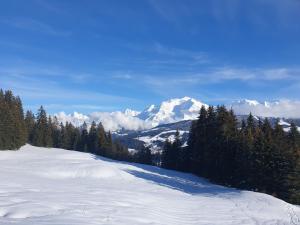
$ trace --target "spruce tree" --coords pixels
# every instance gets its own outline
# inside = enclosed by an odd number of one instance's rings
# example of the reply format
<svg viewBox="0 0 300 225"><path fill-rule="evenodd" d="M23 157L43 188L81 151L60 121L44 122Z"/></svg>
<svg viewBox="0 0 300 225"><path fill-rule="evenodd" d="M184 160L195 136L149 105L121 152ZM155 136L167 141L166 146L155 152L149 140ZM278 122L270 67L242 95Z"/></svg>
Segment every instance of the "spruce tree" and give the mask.
<svg viewBox="0 0 300 225"><path fill-rule="evenodd" d="M49 124L48 125L48 120L46 112L43 107L42 105L38 111L37 118L37 119L33 132L33 145L43 147L51 147L52 145L52 141L51 128Z"/></svg>
<svg viewBox="0 0 300 225"><path fill-rule="evenodd" d="M27 111L26 113L25 120L25 124L27 131L27 137L28 143L32 144L33 142L33 134L35 123L35 117L33 113L31 112L33 111Z"/></svg>
<svg viewBox="0 0 300 225"><path fill-rule="evenodd" d="M162 153L162 157L161 166L164 168L168 169L172 169L173 164L172 159L172 143L168 140L170 139L166 139Z"/></svg>
<svg viewBox="0 0 300 225"><path fill-rule="evenodd" d="M27 135L22 104L21 99L17 96L16 98L10 90L4 92L0 89L0 149L6 150L5 149L13 150L19 148L26 143L27 139Z"/></svg>
<svg viewBox="0 0 300 225"><path fill-rule="evenodd" d="M108 143L105 131L103 126L101 122L100 122L97 127L97 145L98 143L97 150L97 154L100 155L104 156L106 155L105 151L107 147Z"/></svg>
<svg viewBox="0 0 300 225"><path fill-rule="evenodd" d="M88 152L88 137L87 124L84 122L81 129L81 133L80 142L81 140L80 147L81 151L86 152Z"/></svg>
<svg viewBox="0 0 300 225"><path fill-rule="evenodd" d="M139 163L151 165L153 164L153 156L151 152L150 148L146 147L144 147L138 151L135 155L135 161Z"/></svg>
<svg viewBox="0 0 300 225"><path fill-rule="evenodd" d="M95 154L96 153L98 152L98 148L99 144L98 143L98 139L96 123L93 121L90 128L88 136L88 148L90 152Z"/></svg>

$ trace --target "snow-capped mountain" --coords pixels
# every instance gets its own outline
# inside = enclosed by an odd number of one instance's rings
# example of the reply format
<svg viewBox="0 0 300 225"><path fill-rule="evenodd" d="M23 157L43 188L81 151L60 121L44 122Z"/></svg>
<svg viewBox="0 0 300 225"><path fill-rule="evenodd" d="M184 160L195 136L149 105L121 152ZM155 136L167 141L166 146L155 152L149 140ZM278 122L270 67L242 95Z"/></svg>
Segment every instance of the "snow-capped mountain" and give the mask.
<svg viewBox="0 0 300 225"><path fill-rule="evenodd" d="M126 109L124 112L125 115L128 116L136 117L137 116L141 113L140 111L136 111L131 109Z"/></svg>
<svg viewBox="0 0 300 225"><path fill-rule="evenodd" d="M64 125L67 122L71 123L75 126L77 127L81 126L84 122L89 122L89 116L76 112L75 112L71 114L67 114L64 112L60 112L54 115L54 117L55 115L60 123L61 121Z"/></svg>
<svg viewBox="0 0 300 225"><path fill-rule="evenodd" d="M67 114L63 112L56 114L56 116L61 123L70 122L76 126L80 126L85 122L89 125L93 121L98 122L96 123L102 122L106 130L114 131L125 130L135 130L133 131L147 130L155 127L159 125L174 123L182 121L194 120L198 117L199 111L202 106L208 107L208 105L195 99L188 97L181 98L176 98L165 101L157 105L151 105L141 112L130 109L126 109L125 111L105 112L96 112L86 115L76 112L72 114ZM300 108L300 102L284 100L269 102L261 102L254 100L245 99L245 100L236 101L228 105L228 108L232 108L236 114L241 116L250 114L250 112L257 117L282 118L299 118ZM281 119L285 122L289 123L292 121L285 121L288 119Z"/></svg>
<svg viewBox="0 0 300 225"><path fill-rule="evenodd" d="M151 105L141 112L130 109L127 109L123 112L119 111L113 112L96 112L86 115L75 112L72 114L68 114L61 112L55 115L58 119L58 121L64 123L69 122L77 126L81 126L85 122L89 125L93 121L97 122L102 122L106 130L116 131L121 129L130 130L142 130L152 128L158 125L179 122L179 121L196 119L202 106L208 107L207 105L201 102L189 97L182 98L177 98L165 101L158 105Z"/></svg>
<svg viewBox="0 0 300 225"><path fill-rule="evenodd" d="M150 123L154 127L158 125L163 124L172 123L184 120L191 120L196 119L202 106L208 107L208 105L189 97L182 98L177 98L162 102L159 106L152 105L145 109L144 111L137 115L137 117L145 121Z"/></svg>
<svg viewBox="0 0 300 225"><path fill-rule="evenodd" d="M197 118L201 107L203 106L208 107L208 105L189 97L184 97L167 100L158 105L151 105L141 112L130 109L127 109L123 112L119 111L113 112L96 112L86 115L75 112L72 114L59 113L55 115L61 123L70 122L76 126L81 126L85 121L89 127L92 121L99 123L101 121L105 129L113 132L113 137L118 139L130 148L138 149L143 145L149 147L154 151L160 151L166 139L172 140L177 129L180 133L183 145L187 142L191 121ZM245 99L231 103L227 108L232 108L238 116L237 117L239 122L246 118L250 111L256 119L268 117L273 126L278 119L285 131L289 131L292 120L300 127L300 119L285 119L299 114L300 104L296 102L285 101L263 102Z"/></svg>

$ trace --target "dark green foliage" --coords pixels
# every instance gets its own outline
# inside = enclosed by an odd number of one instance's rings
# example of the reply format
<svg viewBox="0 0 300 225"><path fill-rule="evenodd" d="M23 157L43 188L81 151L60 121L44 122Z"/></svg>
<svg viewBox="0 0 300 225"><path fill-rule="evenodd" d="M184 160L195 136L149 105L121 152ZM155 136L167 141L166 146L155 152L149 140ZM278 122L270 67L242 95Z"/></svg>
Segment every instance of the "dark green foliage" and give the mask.
<svg viewBox="0 0 300 225"><path fill-rule="evenodd" d="M38 109L37 120L33 130L33 137L32 144L36 146L45 147L52 147L52 135L50 123L52 121L48 121L47 115L46 112L42 106L41 106L39 110Z"/></svg>
<svg viewBox="0 0 300 225"><path fill-rule="evenodd" d="M99 151L97 151L99 146L98 142L98 138L97 131L96 123L93 121L90 128L88 136L88 145L89 151L91 151L92 153L96 153Z"/></svg>
<svg viewBox="0 0 300 225"><path fill-rule="evenodd" d="M162 154L162 159L161 166L164 168L171 169L175 169L175 163L176 159L173 157L172 150L172 143L167 139L165 142Z"/></svg>
<svg viewBox="0 0 300 225"><path fill-rule="evenodd" d="M188 143L188 147L184 155L190 163L189 171L207 178L218 183L268 193L294 203L300 204L300 188L299 157L300 135L296 127L293 123L289 133L284 132L282 127L277 123L273 128L266 118L264 122L255 120L251 113L246 122L242 120L242 125L240 131L238 128L236 118L233 112L228 110L223 106L215 108L211 107L207 110L202 108L198 120L192 124L191 130ZM171 144L166 144L168 150Z"/></svg>
<svg viewBox="0 0 300 225"><path fill-rule="evenodd" d="M182 161L181 160L181 146L180 135L178 131L176 133L174 142L172 143L168 140L166 140L163 151L162 156L162 167L169 169L179 170L181 166Z"/></svg>
<svg viewBox="0 0 300 225"><path fill-rule="evenodd" d="M0 88L0 150L17 149L19 148L27 142L33 145L43 147L53 147L93 153L99 155L121 160L130 160L128 149L116 141L113 141L110 132L106 133L101 123L97 124L93 122L88 132L87 124L85 123L79 128L74 126L69 122L59 124L57 118L48 116L42 105L35 116L31 111L27 111L25 118L20 98L13 95L11 91L3 92Z"/></svg>
<svg viewBox="0 0 300 225"><path fill-rule="evenodd" d="M8 149L13 150L19 148L26 143L27 137L27 132L24 119L24 114L23 110L22 103L19 97L15 97L11 91L5 91L4 93L2 89L0 91L0 150L4 150Z"/></svg>
<svg viewBox="0 0 300 225"><path fill-rule="evenodd" d="M27 137L28 143L32 143L33 141L33 134L35 123L35 118L34 114L30 111L27 111L25 117L25 124L27 131Z"/></svg>
<svg viewBox="0 0 300 225"><path fill-rule="evenodd" d="M139 163L151 165L153 164L153 156L150 149L151 148L145 147L141 149L136 153L135 153L134 157L134 161Z"/></svg>
<svg viewBox="0 0 300 225"><path fill-rule="evenodd" d="M106 133L102 124L103 123L99 123L97 127L97 141L98 147L97 145L97 150L96 154L105 156L109 150L109 147L112 147L107 145L109 140L106 139L108 139Z"/></svg>

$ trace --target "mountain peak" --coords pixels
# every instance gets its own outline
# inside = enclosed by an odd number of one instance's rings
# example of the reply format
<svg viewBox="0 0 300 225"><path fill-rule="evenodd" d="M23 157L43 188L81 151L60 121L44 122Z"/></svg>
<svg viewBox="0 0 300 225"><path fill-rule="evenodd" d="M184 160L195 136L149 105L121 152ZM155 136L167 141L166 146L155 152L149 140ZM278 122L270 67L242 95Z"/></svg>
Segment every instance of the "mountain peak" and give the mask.
<svg viewBox="0 0 300 225"><path fill-rule="evenodd" d="M125 115L134 117L140 114L141 112L130 109L127 108L124 112Z"/></svg>
<svg viewBox="0 0 300 225"><path fill-rule="evenodd" d="M175 98L168 100L164 101L158 106L152 105L148 107L136 117L151 123L153 127L161 124L170 123L176 122L184 120L196 119L200 110L202 106L208 107L207 105L190 97L186 96L182 98Z"/></svg>

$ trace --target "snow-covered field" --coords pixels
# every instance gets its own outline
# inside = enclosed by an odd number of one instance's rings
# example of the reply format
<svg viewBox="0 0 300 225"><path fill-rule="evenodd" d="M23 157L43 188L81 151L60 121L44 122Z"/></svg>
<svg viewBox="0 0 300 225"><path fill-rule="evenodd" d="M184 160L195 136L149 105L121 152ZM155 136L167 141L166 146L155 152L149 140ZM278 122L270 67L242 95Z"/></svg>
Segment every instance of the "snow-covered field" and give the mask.
<svg viewBox="0 0 300 225"><path fill-rule="evenodd" d="M200 225L237 224L235 225L263 224L267 225L300 224L300 208L264 194L235 190L211 184L202 179L191 175L138 164L132 164L113 161L103 158L96 157L90 154L56 149L39 148L26 145L19 151L0 151L0 224L38 225L42 224L55 225L125 224L130 225L146 224L179 225Z"/></svg>

